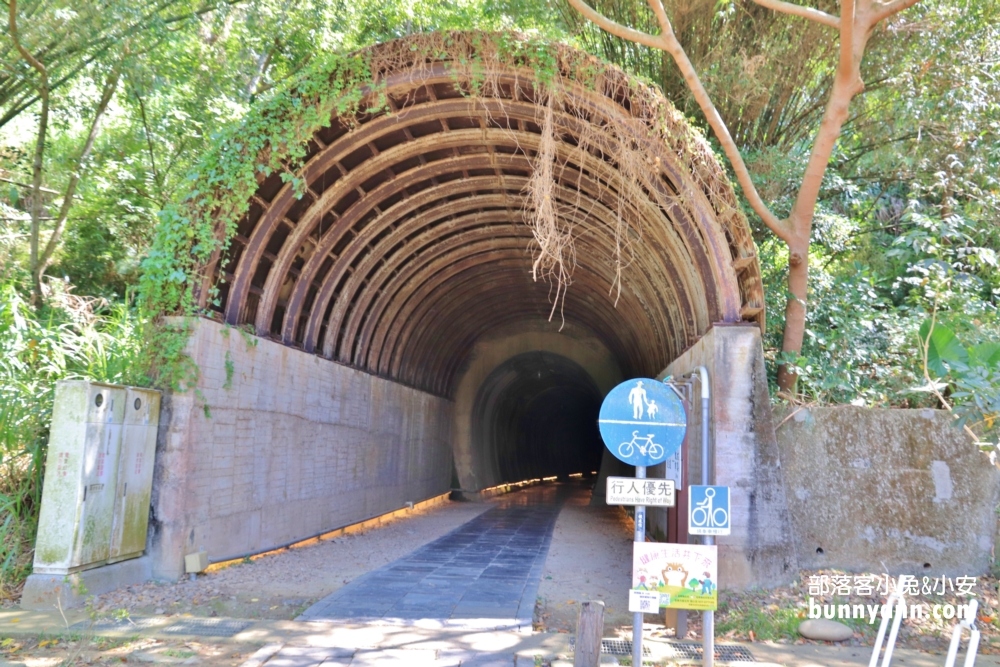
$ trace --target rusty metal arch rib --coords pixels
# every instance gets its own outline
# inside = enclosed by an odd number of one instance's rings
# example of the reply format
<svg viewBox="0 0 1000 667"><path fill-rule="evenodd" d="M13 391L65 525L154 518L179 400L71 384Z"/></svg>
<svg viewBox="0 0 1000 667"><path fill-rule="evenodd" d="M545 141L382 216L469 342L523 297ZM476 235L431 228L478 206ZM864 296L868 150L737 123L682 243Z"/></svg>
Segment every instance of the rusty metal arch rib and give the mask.
<svg viewBox="0 0 1000 667"><path fill-rule="evenodd" d="M379 333L374 335L366 355L366 365L383 373L391 374L390 368L385 366L386 353L391 354L399 342L405 343L413 329L407 325L418 320L420 311L425 305L429 306L433 294L440 289L447 289L447 283L442 281L438 274L456 258L444 256L439 263L428 266L425 275L414 281L426 286L428 297L414 303L409 299L407 290L395 291L379 315L373 315L369 320L372 330L377 329ZM598 284L608 277L600 275L599 267L591 267L584 263L577 266L579 292L592 292L594 283ZM635 321L642 321L644 315L634 299L626 299L620 302L618 316L606 311L603 315ZM663 331L654 326L642 328L648 331L647 341L659 349L667 347L670 338L675 338L679 332L675 330ZM523 275L528 275L531 266L524 251L527 239L523 238L520 243L513 246L513 258L521 258ZM483 234L484 239L475 244L489 245L490 237L477 230L469 234ZM547 303L546 294L540 290L534 289L541 301ZM385 326L377 326L376 317L385 320ZM363 335L358 339L363 342L368 339ZM589 250L585 245L582 249ZM654 321L647 317L647 321Z"/></svg>
<svg viewBox="0 0 1000 667"><path fill-rule="evenodd" d="M395 292L396 290L383 287L385 276L395 264L389 262L377 271L382 275L369 275L361 270L351 278L358 280L364 279L366 283L366 293L357 296L361 301L353 316L347 320L345 326L348 340L354 340L357 329L360 325L360 318L364 317L368 302L374 293ZM661 275L664 294L648 294L648 299L657 301L663 305L668 305L679 300L686 303L683 290L677 289L678 277L672 273L674 268L671 264L658 267L666 271L666 275ZM578 241L578 250L593 250L592 255L602 255L608 248L602 248L600 243L605 237L581 237ZM399 252L410 253L410 266L426 256L421 251L423 247L415 244L409 244ZM605 273L602 284L598 282L591 285L591 289L605 290L612 284L613 276ZM527 226L521 225L524 238L524 249L528 248L530 237ZM639 265L651 273L656 267L643 265L649 263L640 261L647 258L640 258ZM483 218L484 225L495 221L493 217L487 216ZM343 293L352 296L352 288L345 286ZM655 286L643 283L640 288L655 288ZM433 234L423 238L425 243L433 239ZM340 354L340 358L347 358L346 354ZM526 261L525 270L529 268Z"/></svg>
<svg viewBox="0 0 1000 667"><path fill-rule="evenodd" d="M531 280L523 273L523 264L514 263L491 272L482 272L464 282L439 295L433 302L423 305L423 313L414 316L408 327L415 335L411 348L419 352L408 354L398 350L389 376L414 379L438 358L446 360L436 373L436 382L446 387L450 385L455 371L464 361L462 351L480 335L479 329L484 326L491 328L506 318L513 317L524 319L524 314L504 307L512 296L527 301L527 305L536 307L535 318L540 319L547 317L550 305L537 290L517 290L507 296L496 294L483 298L472 298L488 292L490 286L499 282L509 285L519 279ZM658 363L650 356L655 356L655 348L640 345L645 330L631 329L623 335L604 324L594 332L619 359L623 359L628 366L635 368ZM609 304L599 302L595 305L579 302L580 298L571 298L561 316L565 315L568 322L587 326L596 314L612 322L623 316ZM434 348L434 328L428 325L426 320L433 317L437 306L437 317L449 323L455 335ZM533 283L525 287L536 288Z"/></svg>
<svg viewBox="0 0 1000 667"><path fill-rule="evenodd" d="M447 159L414 168L387 181L368 193L367 197L354 203L319 241L294 288L285 317L282 336L285 342L291 342L304 294L318 265L347 228L363 218L386 197L427 179L426 170L433 169L436 174L443 176L464 170L496 166L496 161L481 153ZM273 317L274 299L266 296L276 294L279 281L283 279L293 255L289 248L300 248L303 236L309 233L309 220L319 220L324 209L320 200L309 206L293 233L294 237L285 243L282 254L269 274L262 306L257 315L257 330L265 329ZM440 149L466 145L480 136L487 145L491 140L508 139L534 150L537 144L536 135L477 131L450 131L443 137L431 135L404 147L408 152L424 144ZM601 201L601 189L605 196L619 196L614 188L615 174L607 165L587 158L591 173L596 172L597 178L591 178L573 169L563 171L592 204ZM664 224L666 246L662 254L685 255L685 246L673 237L675 229ZM701 281L708 280L712 270L702 258L713 256L703 250L684 258L699 269ZM693 225L686 221L685 210L673 210L674 219L680 221L678 228L685 231L688 249L700 241L693 233ZM372 176L371 170L366 170L355 179L353 172L336 185L348 191L356 184ZM653 208L645 216L631 200L628 213L630 218L651 220L660 217ZM514 157L503 161L515 166L531 167L527 158ZM714 311L712 294L709 290L710 309ZM381 155L387 159L394 157L387 151ZM604 202L608 210L612 202Z"/></svg>
<svg viewBox="0 0 1000 667"><path fill-rule="evenodd" d="M689 291L705 276L687 275L682 278L675 264L664 267L671 275L666 284L674 285L674 293ZM581 225L579 230L595 237L598 242L594 246L599 248L603 257L612 257L613 249L610 245L610 235L592 233L600 225L593 225L588 229L585 225ZM343 304L350 302L357 297L353 292L353 285L348 285L343 288L338 299L338 303L333 312L335 316L343 314ZM595 200L591 202L593 208L606 215L610 216L611 212L607 207L600 204L599 200ZM570 191L561 187L557 187L557 192L565 202L573 197ZM332 315L328 330L336 327L339 323ZM672 245L676 252L683 257L683 250L677 248L676 242L672 244L668 241L668 245ZM700 318L703 324L707 324L708 313L703 313ZM604 289L610 288L613 279L609 279ZM589 185L587 178L582 180L584 186ZM580 215L580 222L586 220L586 216ZM354 282L360 280L354 277ZM483 196L486 201L488 196ZM359 275L365 275L363 271ZM322 312L317 310L313 313Z"/></svg>
<svg viewBox="0 0 1000 667"><path fill-rule="evenodd" d="M472 94L458 69L440 55L416 66L380 72L382 110L347 118L333 117L330 127L316 132L298 174L299 189L272 176L262 180L235 239L237 247L229 260L213 256L204 274L224 286L220 315L231 324L254 323L257 333L441 395L450 395L470 347L490 327L549 316L551 286L530 280L532 229L524 223L525 189L540 147L543 108L536 99L534 73L517 65L500 65L491 95ZM679 150L697 141L687 134L666 136L635 110L669 104L613 67L595 90L576 81L570 67L560 68L560 101L555 107L557 174L554 192L563 221L575 229L576 269L560 314L605 342L626 372L656 372L716 321L763 320L763 290L751 234L721 169L700 145L690 152ZM650 155L650 168L627 180L614 162L615 141L627 142ZM620 214L635 253L622 275L620 299L609 293L616 282L614 220ZM406 52L406 39L372 48L369 54ZM612 125L612 134L591 130ZM198 290L204 306L208 289ZM555 47L564 58L571 49Z"/></svg>

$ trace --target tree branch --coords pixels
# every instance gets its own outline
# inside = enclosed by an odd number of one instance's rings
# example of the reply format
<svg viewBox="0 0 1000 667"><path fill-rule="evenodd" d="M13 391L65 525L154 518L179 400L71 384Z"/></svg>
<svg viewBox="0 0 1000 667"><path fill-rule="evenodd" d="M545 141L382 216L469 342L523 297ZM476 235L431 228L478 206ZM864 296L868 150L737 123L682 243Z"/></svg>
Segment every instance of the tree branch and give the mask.
<svg viewBox="0 0 1000 667"><path fill-rule="evenodd" d="M17 0L9 0L8 9L8 21L10 37L19 53L39 74L38 88L41 105L36 141L33 157L31 194L32 198L30 239L29 240L29 266L33 276L38 265L39 254L40 231L43 208L42 201L42 182L43 162L49 112L49 87L48 72L45 66L39 61L21 44L17 24ZM39 305L41 300L41 284L36 280L33 284L32 301L35 306Z"/></svg>
<svg viewBox="0 0 1000 667"><path fill-rule="evenodd" d="M840 22L838 18L830 14L816 9L778 0L753 0L756 4L774 11L804 18L831 27L835 29L839 28Z"/></svg>
<svg viewBox="0 0 1000 667"><path fill-rule="evenodd" d="M38 261L33 271L36 284L40 284L41 278L49 264L60 239L68 214L73 203L73 198L87 159L91 152L99 130L100 122L117 88L120 77L120 69L116 66L114 70L110 73L106 82L86 139L68 183L54 228Z"/></svg>
<svg viewBox="0 0 1000 667"><path fill-rule="evenodd" d="M18 32L17 23L17 0L9 0L8 9L8 19L10 35L13 42L16 48L21 55L29 64L33 68L38 71L40 76L44 79L47 79L47 72L45 66L40 62L21 44Z"/></svg>
<svg viewBox="0 0 1000 667"><path fill-rule="evenodd" d="M892 2L886 3L876 3L875 11L872 14L869 23L869 29L874 27L881 21L910 7L916 4L920 0L893 0Z"/></svg>
<svg viewBox="0 0 1000 667"><path fill-rule="evenodd" d="M661 0L647 0L661 27L661 34L658 38L663 44L659 47L671 55L724 151L732 166L738 181L751 207L774 234L787 243L791 238L791 231L788 226L774 215L761 198L754 184L741 154L726 125L703 85L686 53L675 35ZM574 4L583 0L568 0Z"/></svg>
<svg viewBox="0 0 1000 667"><path fill-rule="evenodd" d="M138 21L130 25L121 33L112 37L103 37L92 40L65 54L68 57L92 48L96 49L86 56L66 74L59 76L50 82L49 90L53 91L59 88L121 41L142 32L148 27L159 12L176 3L172 1L160 6L149 12ZM240 4L247 0L219 0L214 3L206 5L196 10L162 19L162 25L169 25L212 12L222 7ZM39 100L40 96L27 96L11 106L0 118L0 128ZM18 92L19 86L11 86L0 95L0 104L6 106L6 102ZM63 71L50 63L54 70Z"/></svg>
<svg viewBox="0 0 1000 667"><path fill-rule="evenodd" d="M568 0L570 5L588 19L606 31L618 37L644 45L652 48L665 49L666 45L661 37L651 35L620 24L604 16L592 8L583 0Z"/></svg>
<svg viewBox="0 0 1000 667"><path fill-rule="evenodd" d="M133 83L131 87L138 103L140 112L140 116L142 123L146 140L148 152L151 164L151 168L154 181L158 186L162 187L159 174L157 168L154 149L146 111L143 99L138 89Z"/></svg>
<svg viewBox="0 0 1000 667"><path fill-rule="evenodd" d="M841 0L841 14L839 23L840 45L839 59L837 77L845 77L850 75L854 59L855 15L856 5L855 0Z"/></svg>

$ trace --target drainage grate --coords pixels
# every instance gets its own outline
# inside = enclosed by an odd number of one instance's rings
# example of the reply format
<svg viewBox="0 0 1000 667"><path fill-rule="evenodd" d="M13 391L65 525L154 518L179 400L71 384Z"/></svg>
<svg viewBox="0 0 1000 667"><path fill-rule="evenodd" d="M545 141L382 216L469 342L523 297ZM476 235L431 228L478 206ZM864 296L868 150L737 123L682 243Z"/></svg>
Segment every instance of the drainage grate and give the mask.
<svg viewBox="0 0 1000 667"><path fill-rule="evenodd" d="M94 621L87 620L78 622L70 626L69 629L75 631L85 631L120 630L124 631L133 630L147 629L159 626L164 622L162 618L126 618L122 619L102 619Z"/></svg>
<svg viewBox="0 0 1000 667"><path fill-rule="evenodd" d="M735 645L723 645L715 644L715 660L721 662L757 662L749 650L744 647ZM703 648L700 643L684 643L667 643L666 645L673 655L667 656L672 659L683 659L702 660Z"/></svg>
<svg viewBox="0 0 1000 667"><path fill-rule="evenodd" d="M253 621L204 618L189 618L176 621L161 631L163 634L180 635L193 635L223 637L231 637L251 626Z"/></svg>
<svg viewBox="0 0 1000 667"><path fill-rule="evenodd" d="M601 639L601 652L612 655L631 655L633 648L631 640L609 639ZM642 648L643 656L650 655L649 647L644 644Z"/></svg>

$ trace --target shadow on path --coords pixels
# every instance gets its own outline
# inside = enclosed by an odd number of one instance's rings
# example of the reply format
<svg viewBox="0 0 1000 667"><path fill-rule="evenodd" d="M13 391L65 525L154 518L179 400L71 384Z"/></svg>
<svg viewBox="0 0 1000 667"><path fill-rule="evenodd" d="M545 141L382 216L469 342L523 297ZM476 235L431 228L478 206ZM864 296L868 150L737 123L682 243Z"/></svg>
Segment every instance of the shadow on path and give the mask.
<svg viewBox="0 0 1000 667"><path fill-rule="evenodd" d="M375 621L398 622L435 621L442 627L531 630L534 605L555 522L563 503L573 495L590 493L581 483L541 485L508 495L497 501L497 507L482 514L448 534L387 565L363 575L311 606L296 621Z"/></svg>

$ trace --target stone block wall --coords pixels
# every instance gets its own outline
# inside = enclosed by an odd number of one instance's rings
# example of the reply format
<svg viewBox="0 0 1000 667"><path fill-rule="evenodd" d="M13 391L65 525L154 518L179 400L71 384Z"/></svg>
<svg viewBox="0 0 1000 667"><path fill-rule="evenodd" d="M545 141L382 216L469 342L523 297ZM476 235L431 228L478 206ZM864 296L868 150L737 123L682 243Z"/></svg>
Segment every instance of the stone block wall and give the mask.
<svg viewBox="0 0 1000 667"><path fill-rule="evenodd" d="M187 352L200 367L199 391L166 396L158 441L150 545L154 577L174 579L183 574L183 555L204 548L213 562L267 550L379 515L448 491L451 485L453 404L449 401L270 341L247 337L214 321L194 319Z"/></svg>
<svg viewBox="0 0 1000 667"><path fill-rule="evenodd" d="M796 550L800 564L807 568L834 568L858 572L968 576L985 574L990 568L997 525L996 509L1000 498L1000 473L954 424L948 413L940 410L871 409L845 406L824 408L781 408L775 415L785 489L789 504Z"/></svg>

